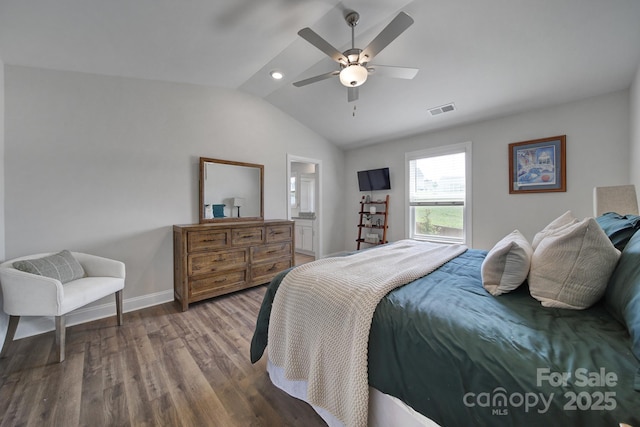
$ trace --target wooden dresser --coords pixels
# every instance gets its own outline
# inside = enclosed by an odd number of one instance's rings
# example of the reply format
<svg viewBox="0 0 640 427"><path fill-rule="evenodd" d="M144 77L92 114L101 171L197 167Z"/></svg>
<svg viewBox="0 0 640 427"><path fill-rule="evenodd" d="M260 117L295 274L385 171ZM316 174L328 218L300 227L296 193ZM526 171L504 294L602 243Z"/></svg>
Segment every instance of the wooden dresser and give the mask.
<svg viewBox="0 0 640 427"><path fill-rule="evenodd" d="M182 310L186 311L190 303L270 282L277 273L294 265L294 222L286 220L266 220L262 221L233 222L190 225L174 225L174 298L181 303Z"/></svg>

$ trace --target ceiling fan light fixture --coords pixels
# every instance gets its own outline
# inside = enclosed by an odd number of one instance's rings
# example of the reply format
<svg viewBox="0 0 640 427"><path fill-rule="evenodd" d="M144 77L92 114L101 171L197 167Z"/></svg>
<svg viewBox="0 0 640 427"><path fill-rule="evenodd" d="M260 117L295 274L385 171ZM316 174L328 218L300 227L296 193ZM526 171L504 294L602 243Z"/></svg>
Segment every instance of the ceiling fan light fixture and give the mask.
<svg viewBox="0 0 640 427"><path fill-rule="evenodd" d="M344 86L349 87L357 87L363 84L367 79L368 74L368 70L363 66L359 64L351 64L341 70L339 75L340 81Z"/></svg>

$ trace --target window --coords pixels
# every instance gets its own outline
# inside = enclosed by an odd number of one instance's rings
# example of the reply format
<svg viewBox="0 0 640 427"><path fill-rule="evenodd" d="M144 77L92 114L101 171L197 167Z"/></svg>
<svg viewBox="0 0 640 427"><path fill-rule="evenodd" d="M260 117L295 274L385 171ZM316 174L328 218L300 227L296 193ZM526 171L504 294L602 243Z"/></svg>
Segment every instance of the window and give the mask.
<svg viewBox="0 0 640 427"><path fill-rule="evenodd" d="M408 236L412 239L446 243L462 243L471 245L471 142L444 147L434 148L406 154L408 214Z"/></svg>
<svg viewBox="0 0 640 427"><path fill-rule="evenodd" d="M289 189L290 197L290 206L294 208L298 207L297 206L296 187L296 176L292 175L290 178L290 185Z"/></svg>

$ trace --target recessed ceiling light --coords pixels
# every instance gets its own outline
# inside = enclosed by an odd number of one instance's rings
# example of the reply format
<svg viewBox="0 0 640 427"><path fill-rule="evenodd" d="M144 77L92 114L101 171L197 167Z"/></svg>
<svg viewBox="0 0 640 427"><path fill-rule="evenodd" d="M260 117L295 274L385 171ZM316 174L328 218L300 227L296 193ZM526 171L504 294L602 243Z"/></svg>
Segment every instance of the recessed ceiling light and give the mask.
<svg viewBox="0 0 640 427"><path fill-rule="evenodd" d="M284 75L281 71L275 70L274 70L270 72L271 77L276 80L279 80L283 78L284 76Z"/></svg>

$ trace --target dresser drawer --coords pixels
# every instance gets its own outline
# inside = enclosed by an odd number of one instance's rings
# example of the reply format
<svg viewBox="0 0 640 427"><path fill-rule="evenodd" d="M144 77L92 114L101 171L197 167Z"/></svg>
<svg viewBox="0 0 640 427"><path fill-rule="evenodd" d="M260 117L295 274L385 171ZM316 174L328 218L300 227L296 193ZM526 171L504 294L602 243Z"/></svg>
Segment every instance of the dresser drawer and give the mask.
<svg viewBox="0 0 640 427"><path fill-rule="evenodd" d="M198 254L189 254L187 263L188 275L199 275L246 268L248 264L248 251L245 249L231 249L215 251Z"/></svg>
<svg viewBox="0 0 640 427"><path fill-rule="evenodd" d="M233 271L211 276L200 277L195 279L190 280L189 287L189 298L195 300L203 299L223 294L246 287L247 279L245 270L240 271Z"/></svg>
<svg viewBox="0 0 640 427"><path fill-rule="evenodd" d="M291 257L292 250L291 249L291 242L285 242L283 243L279 243L253 247L251 249L251 262L253 263L266 261L273 260L284 257Z"/></svg>
<svg viewBox="0 0 640 427"><path fill-rule="evenodd" d="M230 229L215 229L217 230L195 231L187 232L187 251L190 252L202 251L223 248L229 245L230 241Z"/></svg>
<svg viewBox="0 0 640 427"><path fill-rule="evenodd" d="M248 246L257 244L261 244L265 241L264 234L265 230L264 227L248 227L246 228L242 228L232 229L231 234L231 241L233 246Z"/></svg>
<svg viewBox="0 0 640 427"><path fill-rule="evenodd" d="M292 263L291 257L287 259L281 259L271 262L260 263L251 265L251 282L254 284L260 284L270 282L277 273L291 267Z"/></svg>
<svg viewBox="0 0 640 427"><path fill-rule="evenodd" d="M281 225L277 226L266 226L266 243L276 242L291 241L293 237L293 227L290 225Z"/></svg>

